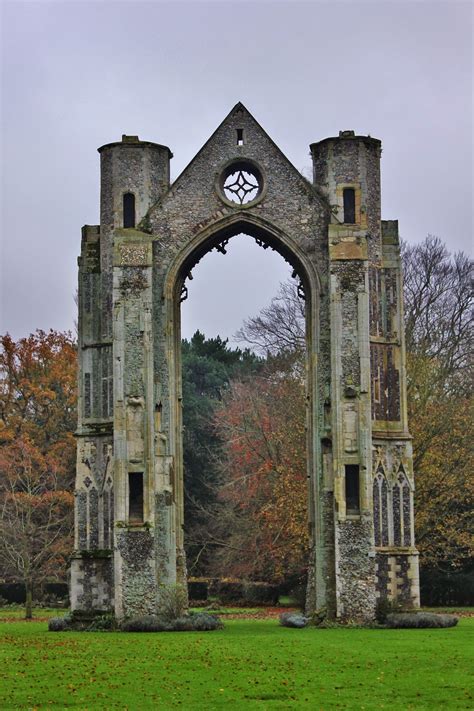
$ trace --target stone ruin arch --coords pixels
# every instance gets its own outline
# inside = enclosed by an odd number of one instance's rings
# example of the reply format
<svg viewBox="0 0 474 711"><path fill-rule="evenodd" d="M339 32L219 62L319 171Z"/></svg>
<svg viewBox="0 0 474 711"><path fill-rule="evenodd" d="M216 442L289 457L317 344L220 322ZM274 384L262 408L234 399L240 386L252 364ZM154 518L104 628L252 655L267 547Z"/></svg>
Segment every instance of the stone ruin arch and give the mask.
<svg viewBox="0 0 474 711"><path fill-rule="evenodd" d="M170 149L129 136L101 147L101 226L84 226L79 264L79 409L74 552L71 565L72 610L89 615L113 610L118 618L159 612L162 587L187 580L183 538L183 475L181 430L180 305L185 278L203 254L242 231L283 254L300 278L307 306L307 358L309 522L312 544L307 602L309 613L325 607L331 618L366 620L374 618L377 599L398 597L415 606L419 604L418 557L412 534L396 538L381 529L395 514L380 514L373 484L380 471L403 471L404 482L413 491L412 452L407 420L401 274L397 221L380 221L380 141L348 131L311 145L315 179L310 183L292 165L248 111L239 102L173 184L169 180ZM403 530L413 530L413 496L403 498Z"/></svg>

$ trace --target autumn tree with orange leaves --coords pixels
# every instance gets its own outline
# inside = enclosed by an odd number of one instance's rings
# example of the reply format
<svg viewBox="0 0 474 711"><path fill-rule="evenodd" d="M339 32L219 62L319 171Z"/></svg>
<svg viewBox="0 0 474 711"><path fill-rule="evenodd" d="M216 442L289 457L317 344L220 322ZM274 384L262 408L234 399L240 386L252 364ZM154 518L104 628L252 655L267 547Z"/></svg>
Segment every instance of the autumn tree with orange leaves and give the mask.
<svg viewBox="0 0 474 711"><path fill-rule="evenodd" d="M213 537L217 546L215 561L215 571L242 578L280 582L303 571L308 563L309 545L307 514L307 493L304 391L304 385L299 377L269 368L266 373L241 381L233 381L216 415L217 429L224 443L224 453L222 461L223 479L220 491L222 506Z"/></svg>
<svg viewBox="0 0 474 711"><path fill-rule="evenodd" d="M39 331L16 342L7 334L1 338L0 365L0 559L2 577L22 580L25 586L27 605L26 614L30 617L33 591L45 578L64 579L67 557L72 547L73 507L73 490L75 459L74 431L76 426L76 347L71 335L66 333Z"/></svg>

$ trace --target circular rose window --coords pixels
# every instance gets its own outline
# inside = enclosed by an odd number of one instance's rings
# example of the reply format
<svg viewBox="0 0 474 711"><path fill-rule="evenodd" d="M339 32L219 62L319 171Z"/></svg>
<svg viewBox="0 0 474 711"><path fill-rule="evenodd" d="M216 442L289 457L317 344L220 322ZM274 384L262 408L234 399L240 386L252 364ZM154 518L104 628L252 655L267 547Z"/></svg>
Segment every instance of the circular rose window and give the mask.
<svg viewBox="0 0 474 711"><path fill-rule="evenodd" d="M224 171L221 177L220 186L223 196L228 201L238 205L246 205L253 202L259 197L262 192L263 186L263 180L261 172L256 166L246 161L232 162Z"/></svg>

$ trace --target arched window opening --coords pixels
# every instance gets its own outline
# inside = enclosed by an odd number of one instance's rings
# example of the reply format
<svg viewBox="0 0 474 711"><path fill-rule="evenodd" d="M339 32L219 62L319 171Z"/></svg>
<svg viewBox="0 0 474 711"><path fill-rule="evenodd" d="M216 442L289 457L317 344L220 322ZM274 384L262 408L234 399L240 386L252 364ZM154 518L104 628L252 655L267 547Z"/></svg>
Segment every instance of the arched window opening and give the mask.
<svg viewBox="0 0 474 711"><path fill-rule="evenodd" d="M354 188L345 188L343 191L344 222L345 223L353 224L356 222L355 215L355 192Z"/></svg>
<svg viewBox="0 0 474 711"><path fill-rule="evenodd" d="M132 193L125 193L123 196L123 228L134 228L136 220L135 215L135 195Z"/></svg>

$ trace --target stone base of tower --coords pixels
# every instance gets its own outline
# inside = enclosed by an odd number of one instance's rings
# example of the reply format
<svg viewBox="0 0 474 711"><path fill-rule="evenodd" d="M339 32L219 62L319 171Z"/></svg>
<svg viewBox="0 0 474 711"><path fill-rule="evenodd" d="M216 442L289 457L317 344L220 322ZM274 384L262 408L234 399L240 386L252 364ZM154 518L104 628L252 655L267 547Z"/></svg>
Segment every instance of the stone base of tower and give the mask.
<svg viewBox="0 0 474 711"><path fill-rule="evenodd" d="M70 592L71 608L73 612L83 612L91 615L114 612L114 582L113 559L112 551L85 551L74 553L71 561L70 576Z"/></svg>
<svg viewBox="0 0 474 711"><path fill-rule="evenodd" d="M373 621L375 617L376 607L376 575L375 556L372 541L372 521L370 516L359 516L338 521L335 528L336 532L336 594L337 618L343 621L351 621L363 623Z"/></svg>
<svg viewBox="0 0 474 711"><path fill-rule="evenodd" d="M149 530L135 530L125 529L116 532L115 540L116 546L114 567L116 584L115 599L115 612L117 619L148 615L155 615L157 611L157 602L159 590L154 553L154 539L153 532Z"/></svg>
<svg viewBox="0 0 474 711"><path fill-rule="evenodd" d="M377 600L383 600L396 601L405 607L418 608L420 604L419 565L419 553L415 550L405 550L397 548L376 551L377 588Z"/></svg>

